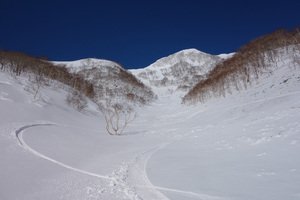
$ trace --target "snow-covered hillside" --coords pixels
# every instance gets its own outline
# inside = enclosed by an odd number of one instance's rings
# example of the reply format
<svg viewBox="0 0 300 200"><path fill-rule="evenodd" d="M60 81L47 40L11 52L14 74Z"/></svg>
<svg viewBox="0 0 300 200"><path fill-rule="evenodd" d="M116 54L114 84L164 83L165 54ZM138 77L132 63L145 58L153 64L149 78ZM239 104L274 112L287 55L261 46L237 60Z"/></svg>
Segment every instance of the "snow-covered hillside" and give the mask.
<svg viewBox="0 0 300 200"><path fill-rule="evenodd" d="M136 107L139 117L129 125L122 136L109 136L105 130L105 121L94 102L88 100L88 107L79 113L66 103L65 98L68 94L67 87L59 83L52 85L43 85L39 91L39 98L35 99L27 89L29 82L27 75L12 76L5 72L0 72L0 200L11 200L49 200L58 199L81 200L101 199L108 200L120 199L147 200L157 199L188 200L284 200L296 200L300 198L300 162L299 158L300 148L300 63L293 63L286 55L278 59L273 73L265 73L247 90L234 91L225 98L213 99L203 104L187 107L181 105L181 99L176 95L170 95L166 98L161 98L144 107ZM161 65L151 65L148 69L156 72L157 78L149 73L143 81L158 80L165 76L170 80L177 77L172 74L163 75L163 69L168 69L177 64L174 60L167 68L160 60ZM219 58L198 53L203 56L203 63L220 62ZM166 85L161 88L165 90L177 88ZM188 66L193 66L196 61L187 61ZM207 65L203 65L203 71L208 72ZM191 54L199 55L193 49Z"/></svg>
<svg viewBox="0 0 300 200"><path fill-rule="evenodd" d="M205 79L207 73L210 71L219 63L233 55L234 54L223 54L219 56L207 54L196 49L186 49L166 57L160 59L146 68L134 70L129 70L144 83L149 86L153 88L158 94L158 96L162 96L166 95L168 96L174 92L186 93L190 89L200 81Z"/></svg>
<svg viewBox="0 0 300 200"><path fill-rule="evenodd" d="M109 60L92 58L87 58L89 59L84 59L73 61L55 61L52 63L59 65L64 65L68 68L69 68L71 73L78 73L83 70L88 70L95 68L104 68L103 71L108 71L108 68L113 68L124 69L120 64Z"/></svg>
<svg viewBox="0 0 300 200"><path fill-rule="evenodd" d="M72 73L80 75L92 83L93 83L96 94L95 101L100 103L108 99L116 100L114 101L118 102L126 102L133 105L146 104L154 100L155 96L151 89L145 85L141 82L127 70L122 66L118 63L112 61L100 59L89 58L75 61L67 62L54 62L54 64L66 66L70 71Z"/></svg>

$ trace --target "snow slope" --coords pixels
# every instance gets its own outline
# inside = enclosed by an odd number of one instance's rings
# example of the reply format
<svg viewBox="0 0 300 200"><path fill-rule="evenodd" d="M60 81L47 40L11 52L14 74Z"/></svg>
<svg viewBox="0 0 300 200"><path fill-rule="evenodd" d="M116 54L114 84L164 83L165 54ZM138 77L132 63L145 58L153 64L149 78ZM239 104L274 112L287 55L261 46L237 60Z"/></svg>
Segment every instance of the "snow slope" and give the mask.
<svg viewBox="0 0 300 200"><path fill-rule="evenodd" d="M141 82L133 75L120 64L113 61L91 58L67 62L52 62L57 65L62 65L66 67L69 71L71 73L82 76L86 80L93 84L94 92L95 90L96 95L94 99L98 104L102 104L107 99L112 99L116 102L125 103L135 105L139 104L141 105L146 104L154 100L155 96L149 87L147 87Z"/></svg>
<svg viewBox="0 0 300 200"><path fill-rule="evenodd" d="M26 91L27 77L13 77L0 71L0 152L1 156L0 167L0 199L20 199L24 200L45 199L108 199L183 199L220 200L230 199L237 200L269 199L276 200L295 200L300 198L300 162L299 158L300 148L300 65L295 66L288 60L284 60L272 74L265 74L250 89L234 93L226 98L212 100L204 104L188 107L181 106L181 98L175 95L163 96L149 106L135 108L140 116L126 129L123 136L110 136L106 133L104 120L92 102L81 114L65 103L66 91L60 86L44 86L40 92L40 98L36 100Z"/></svg>
<svg viewBox="0 0 300 200"><path fill-rule="evenodd" d="M158 60L154 63L147 67L142 69L130 70L132 74L133 74L138 78L146 85L152 88L153 91L160 97L165 96L169 96L174 94L180 96L187 93L189 89L190 89L200 81L205 79L207 73L213 69L218 63L232 56L234 54L211 55L200 51L196 49L187 49L178 52L169 56L162 58Z"/></svg>
<svg viewBox="0 0 300 200"><path fill-rule="evenodd" d="M82 59L74 61L54 61L53 63L57 65L64 65L68 68L70 68L70 72L73 73L77 73L81 71L83 69L91 69L95 67L101 67L108 68L106 67L115 68L123 68L118 63L111 61L103 59L89 58L87 59Z"/></svg>

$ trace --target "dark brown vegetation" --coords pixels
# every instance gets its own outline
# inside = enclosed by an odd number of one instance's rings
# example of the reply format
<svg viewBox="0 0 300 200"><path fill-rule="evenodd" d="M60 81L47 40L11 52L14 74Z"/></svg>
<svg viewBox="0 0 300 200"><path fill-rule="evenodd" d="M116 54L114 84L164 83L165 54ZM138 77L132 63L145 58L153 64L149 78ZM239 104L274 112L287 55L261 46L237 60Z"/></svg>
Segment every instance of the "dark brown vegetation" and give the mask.
<svg viewBox="0 0 300 200"><path fill-rule="evenodd" d="M25 53L18 52L12 51L8 51L0 50L0 70L10 73L15 76L19 76L24 73L29 74L30 80L34 81L36 90L34 95L34 99L41 85L44 85L47 80L55 80L67 85L78 91L82 93L89 98L93 98L95 95L93 85L86 80L80 75L71 74L64 65L54 65L49 61L42 58L31 56Z"/></svg>
<svg viewBox="0 0 300 200"><path fill-rule="evenodd" d="M71 105L79 111L83 109L87 104L84 95L96 103L100 104L107 100L118 99L123 99L128 102L145 104L153 100L155 96L151 89L147 87L134 76L124 68L121 64L114 62L109 66L101 66L97 60L90 59L86 59L77 73L71 73L70 68L63 65L56 64L44 58L36 57L20 52L0 50L0 70L9 73L14 76L17 77L23 74L27 75L29 78L29 84L25 90L32 93L34 100L37 97L41 87L48 84L53 80L57 81L69 86L73 89L67 97L67 103Z"/></svg>
<svg viewBox="0 0 300 200"><path fill-rule="evenodd" d="M8 51L0 50L0 71L3 71L17 77L23 74L28 77L30 88L25 88L28 92L32 93L35 100L41 87L45 85L49 85L51 81L55 80L71 87L72 89L66 98L66 102L77 110L80 111L87 107L87 97L94 101L99 105L99 109L104 116L107 124L107 132L112 135L121 135L127 125L137 118L137 115L131 107L126 106L119 104L113 104L111 100L106 100L105 106L101 106L101 93L105 85L115 87L114 89L108 88L112 94L108 98L114 97L115 93L119 92L118 87L120 87L126 95L126 99L133 102L138 101L144 104L147 103L145 99L139 96L139 90L146 90L141 93L144 94L149 94L148 98L153 99L154 95L152 91L139 81L123 67L116 63L117 67L106 67L105 70L96 70L101 68L101 66L95 66L91 69L81 70L81 73L70 73L65 65L55 65L51 62L42 58L33 57L27 54L13 51ZM134 93L128 93L129 89L126 90L122 85L130 85ZM108 71L106 73L102 71Z"/></svg>
<svg viewBox="0 0 300 200"><path fill-rule="evenodd" d="M135 104L146 104L151 101L155 99L155 96L151 89L145 85L140 81L133 75L122 66L116 62L112 62L108 64L100 65L97 60L87 59L82 62L82 65L76 73L82 75L92 83L93 83L96 94L94 101L99 104L103 103L103 101L116 99L117 100L123 99L124 101L129 102Z"/></svg>
<svg viewBox="0 0 300 200"><path fill-rule="evenodd" d="M228 93L230 93L234 90L246 89L252 82L257 80L260 75L264 73L272 73L272 68L269 66L277 66L278 59L281 59L280 55L284 54L288 54L294 63L300 64L300 32L297 27L293 30L279 29L267 35L258 38L243 46L237 51L233 57L219 64L210 72L205 80L201 81L193 88L189 92L182 100L184 104L194 104L198 102L204 102L210 98L224 96Z"/></svg>
<svg viewBox="0 0 300 200"><path fill-rule="evenodd" d="M76 90L73 90L73 92L68 94L67 99L66 98L67 103L73 107L78 111L80 112L81 111L88 106L87 103L88 103L84 95Z"/></svg>

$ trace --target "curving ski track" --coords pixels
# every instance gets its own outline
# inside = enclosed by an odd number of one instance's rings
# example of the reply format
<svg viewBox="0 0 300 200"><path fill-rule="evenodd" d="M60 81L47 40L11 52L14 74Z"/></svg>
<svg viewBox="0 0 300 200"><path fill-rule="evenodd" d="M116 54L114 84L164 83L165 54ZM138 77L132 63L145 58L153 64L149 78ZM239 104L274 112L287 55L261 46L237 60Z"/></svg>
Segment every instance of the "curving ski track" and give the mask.
<svg viewBox="0 0 300 200"><path fill-rule="evenodd" d="M49 124L34 124L28 125L21 127L15 131L15 135L21 147L38 157L45 159L53 163L65 168L82 174L107 180L108 180L113 184L109 186L116 189L113 191L123 192L128 198L136 200L150 199L156 199L167 200L168 198L159 191L164 191L168 192L177 193L183 196L187 196L201 199L210 200L220 200L225 198L217 197L191 192L162 187L152 185L152 184L148 178L146 171L147 162L151 157L154 153L164 148L172 142L164 143L148 148L137 155L133 159L126 163L120 166L118 170L113 171L112 175L106 176L90 172L73 167L53 159L33 149L24 142L23 136L24 130L34 127L43 126L62 126L64 125L53 124L47 123ZM134 182L134 186L130 184Z"/></svg>
<svg viewBox="0 0 300 200"><path fill-rule="evenodd" d="M56 124L34 124L30 125L27 125L22 127L15 131L16 137L22 147L30 152L35 155L39 157L47 160L58 165L71 170L77 172L91 176L99 178L108 179L112 180L112 178L94 173L93 173L76 168L70 166L53 159L46 156L36 151L27 145L24 141L22 136L24 131L25 130L29 128L40 126L59 126Z"/></svg>
<svg viewBox="0 0 300 200"><path fill-rule="evenodd" d="M119 170L113 172L111 176L106 176L94 173L93 173L70 166L58 161L51 158L41 153L36 151L26 144L23 138L23 134L25 130L33 127L44 126L63 126L61 125L47 123L49 124L34 124L23 126L15 131L15 135L21 147L38 157L45 159L53 163L70 170L83 174L111 181L112 185L109 187L115 188L114 191L123 191L123 193L131 199L137 199L142 200L142 197L136 193L135 188L131 186L128 182L128 178L131 173L131 168L146 154L150 153L150 157L154 151L160 149L159 146L152 147L136 155L134 159L125 164L121 166ZM151 188L153 193L159 193L161 197L164 196L159 192L157 190L149 181L146 188ZM163 198L161 199L167 199Z"/></svg>

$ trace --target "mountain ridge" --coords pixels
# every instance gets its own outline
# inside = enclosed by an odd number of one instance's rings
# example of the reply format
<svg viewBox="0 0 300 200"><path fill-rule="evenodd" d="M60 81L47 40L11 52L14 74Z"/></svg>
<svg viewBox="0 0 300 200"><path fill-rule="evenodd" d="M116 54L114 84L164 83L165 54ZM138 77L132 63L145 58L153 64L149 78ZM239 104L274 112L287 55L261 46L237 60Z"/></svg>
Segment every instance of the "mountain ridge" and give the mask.
<svg viewBox="0 0 300 200"><path fill-rule="evenodd" d="M154 92L157 96L166 96L171 95L175 92L181 94L186 92L201 80L205 79L207 73L213 69L217 64L231 57L233 54L228 54L212 55L198 50L194 48L182 50L165 57L163 57L146 67L138 69L130 69L128 70L119 63L104 59L89 58L72 61L55 61L52 63L59 65L65 65L71 73L80 74L88 80L93 80L95 83L95 74L103 74L96 79L106 79L111 80L113 85L117 85L113 79L120 79L116 74L122 72L132 74L142 83ZM104 85L106 86L110 85L110 81L106 81ZM119 72L109 73L110 70L119 71ZM118 86L119 87L123 84L119 81ZM132 96L133 92L128 92Z"/></svg>
<svg viewBox="0 0 300 200"><path fill-rule="evenodd" d="M110 101L120 102L118 101L124 102L125 101L129 104L146 104L152 101L155 97L151 89L146 86L141 82L125 68L119 63L113 61L102 59L88 58L79 60L67 62L53 62L56 64L62 64L72 73L80 75L93 84L97 95L94 99L97 103L102 104L109 99L113 99Z"/></svg>
<svg viewBox="0 0 300 200"><path fill-rule="evenodd" d="M193 48L183 50L157 60L157 61L147 67L133 70L129 70L146 85L150 87L155 90L158 96L166 96L176 93L181 94L188 91L190 89L197 83L205 78L208 73L219 63L232 56L234 54L221 54L222 56L217 55L213 55L199 51L199 50Z"/></svg>
<svg viewBox="0 0 300 200"><path fill-rule="evenodd" d="M91 199L216 199L223 200L244 198L244 200L263 199L281 200L286 199L294 200L299 199L300 169L299 155L300 151L300 90L300 51L299 46L287 44L283 39L283 47L270 51L266 45L259 45L258 51L248 51L249 47L258 50L251 45L238 55L226 60L214 68L215 73L208 75L203 73L203 79L206 75L208 95L201 91L195 94L207 95L205 101L188 106L181 103L181 95L187 93L184 89L177 90L181 81L193 83L179 77L192 74L193 70L198 76L201 71L194 71L199 67L191 65L179 59L186 55L177 55L175 64L168 68L144 69L147 79L139 78L148 83L159 97L143 105L133 101L134 111L140 116L127 126L121 137L113 137L108 134L107 115L101 113L93 95L86 96L86 106L79 112L65 100L72 90L86 95L83 85L95 85L95 93L104 95L102 100L117 100L121 107L136 95L143 96L146 89L138 86L140 82L129 71L117 66L83 65L70 69L61 64L56 67L44 61L34 59L24 56L24 60L20 60L21 56L0 51L0 152L1 158L0 173L1 181L0 193L1 199L22 199L26 200L39 199L70 199L74 200ZM250 64L261 62L259 66L264 70L257 71L249 65L228 76L229 81L220 81L220 76L240 62L250 58ZM252 80L246 88L242 85L248 79L239 79L245 70L252 70L258 74L247 73ZM120 118L120 122L130 118L131 111L124 110L125 118ZM230 89L230 95L218 96L218 86L221 92ZM210 56L204 56L211 63L218 63L219 58L210 60ZM102 91L97 88L97 81L104 87ZM111 111L119 105L107 106ZM211 66L203 65L204 70L208 71ZM119 112L111 115L110 122L114 116L118 116ZM211 84L219 80L217 87ZM129 91L133 94L126 97Z"/></svg>

